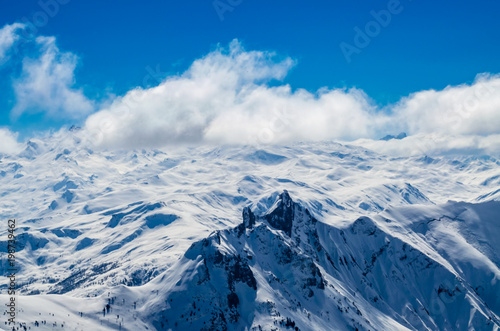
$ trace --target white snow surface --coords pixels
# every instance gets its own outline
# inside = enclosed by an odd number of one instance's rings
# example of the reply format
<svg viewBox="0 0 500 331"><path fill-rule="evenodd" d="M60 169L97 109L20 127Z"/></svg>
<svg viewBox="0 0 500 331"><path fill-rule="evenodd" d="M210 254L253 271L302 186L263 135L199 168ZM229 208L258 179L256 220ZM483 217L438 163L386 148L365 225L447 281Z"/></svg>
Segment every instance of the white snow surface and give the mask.
<svg viewBox="0 0 500 331"><path fill-rule="evenodd" d="M2 273L0 301L7 304L7 219L16 218L17 312L16 321L34 330L211 330L284 330L296 327L301 330L498 330L500 323L500 161L492 156L387 156L359 147L327 142L258 147L252 146L190 147L127 151L92 150L81 144L76 133L29 140L23 153L0 155L0 237ZM0 329L11 330L2 311ZM110 312L103 314L103 308L110 302ZM35 321L46 322L35 328Z"/></svg>

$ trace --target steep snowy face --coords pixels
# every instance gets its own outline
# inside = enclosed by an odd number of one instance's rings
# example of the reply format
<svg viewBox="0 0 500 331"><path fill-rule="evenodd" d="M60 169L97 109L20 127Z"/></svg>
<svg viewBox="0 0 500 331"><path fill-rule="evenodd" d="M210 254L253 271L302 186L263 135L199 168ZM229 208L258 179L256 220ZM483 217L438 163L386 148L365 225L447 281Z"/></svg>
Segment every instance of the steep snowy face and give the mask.
<svg viewBox="0 0 500 331"><path fill-rule="evenodd" d="M345 228L333 227L317 221L308 210L292 200L286 191L278 196L273 206L264 215L254 215L248 207L243 210L243 222L235 228L214 232L207 238L193 244L175 267L175 276L167 271L145 287L162 288L162 295L144 306L145 320L151 320L156 329L207 329L228 330L251 328L295 327L306 330L323 329L445 329L468 328L493 330L500 325L500 321L497 316L500 306L486 294L498 290L495 284L480 283L487 287L482 294L477 291L476 280L461 269L456 269L443 258L443 254L410 231L392 234L368 217L361 217Z"/></svg>
<svg viewBox="0 0 500 331"><path fill-rule="evenodd" d="M285 190L278 198L276 202L265 215L257 216L248 208L243 209L243 222L235 228L215 232L207 238L193 244L187 251L175 269L184 270L180 275L180 280L166 294L168 298L163 297L158 304L146 309L154 314L146 318L153 320L156 328L162 329L186 327L196 329L243 329L251 325L261 309L266 307L271 301L259 302L263 293L258 293L265 279L265 287L271 286L277 292L273 295L298 296L298 301L313 297L315 292L324 290L325 283L320 270L312 258L299 248L300 238L304 231L313 231L316 220L312 218L308 211L293 201ZM152 282L152 286L161 286L171 281L167 273Z"/></svg>

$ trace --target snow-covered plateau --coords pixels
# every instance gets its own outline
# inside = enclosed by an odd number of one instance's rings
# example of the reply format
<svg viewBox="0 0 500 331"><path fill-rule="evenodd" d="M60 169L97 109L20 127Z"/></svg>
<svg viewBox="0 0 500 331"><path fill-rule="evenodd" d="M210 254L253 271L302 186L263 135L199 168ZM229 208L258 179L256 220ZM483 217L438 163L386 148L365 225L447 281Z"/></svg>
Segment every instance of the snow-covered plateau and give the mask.
<svg viewBox="0 0 500 331"><path fill-rule="evenodd" d="M108 151L88 148L80 142L77 131L29 141L21 153L0 155L0 242L2 267L0 329L11 330L5 305L13 297L8 294L8 219L16 219L16 317L16 330L108 330L499 330L500 324L500 160L492 156L420 155L401 157L386 155L357 146L331 142L297 143L284 146L245 146L165 148L129 151Z"/></svg>

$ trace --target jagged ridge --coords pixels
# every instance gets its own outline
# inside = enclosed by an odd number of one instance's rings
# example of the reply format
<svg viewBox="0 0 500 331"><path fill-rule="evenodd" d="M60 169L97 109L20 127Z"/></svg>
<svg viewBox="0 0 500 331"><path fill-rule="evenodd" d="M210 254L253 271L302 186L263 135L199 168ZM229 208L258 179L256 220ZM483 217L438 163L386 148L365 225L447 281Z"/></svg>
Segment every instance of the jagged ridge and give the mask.
<svg viewBox="0 0 500 331"><path fill-rule="evenodd" d="M155 307L155 313L149 316L156 328L219 330L254 328L270 329L269 324L285 329L292 326L298 329L383 329L390 325L397 329L452 328L465 322L477 329L493 329L500 321L463 277L428 252L422 252L413 246L384 232L375 221L367 217L360 218L345 229L339 229L317 221L308 210L293 201L285 190L264 215L255 215L247 206L242 213L243 222L235 228L214 232L207 238L192 245L178 264L183 271L178 275L180 280L166 292L167 307L159 302ZM443 294L450 303L449 311L435 305ZM164 276L154 281L167 282L168 277Z"/></svg>

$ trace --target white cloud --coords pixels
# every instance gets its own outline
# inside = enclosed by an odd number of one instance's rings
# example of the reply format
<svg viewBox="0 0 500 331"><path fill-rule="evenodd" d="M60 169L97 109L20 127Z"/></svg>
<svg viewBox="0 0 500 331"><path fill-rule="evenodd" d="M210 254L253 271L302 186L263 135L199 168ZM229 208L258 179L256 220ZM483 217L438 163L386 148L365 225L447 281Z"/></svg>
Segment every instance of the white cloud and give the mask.
<svg viewBox="0 0 500 331"><path fill-rule="evenodd" d="M74 72L77 62L77 58L74 54L67 52L62 52L57 48L54 37L38 37L34 40L40 52L36 58L24 58L21 76L14 81L14 91L16 96L17 102L11 112L11 116L15 119L25 113L36 113L43 112L49 117L55 118L78 119L84 118L93 111L94 107L92 102L87 99L81 90L73 88L74 82Z"/></svg>
<svg viewBox="0 0 500 331"><path fill-rule="evenodd" d="M386 129L393 128L387 133L396 133L400 131L407 131L411 136L401 140L382 141L367 139L360 139L351 143L393 155L419 155L423 154L440 155L449 153L458 154L500 154L500 75L492 75L482 74L477 76L473 83L447 87L441 91L429 90L414 93L392 106L390 120L382 127Z"/></svg>
<svg viewBox="0 0 500 331"><path fill-rule="evenodd" d="M11 49L14 44L19 38L17 31L24 28L24 24L18 23L13 23L15 24L6 25L0 29L0 64L6 60L8 51Z"/></svg>
<svg viewBox="0 0 500 331"><path fill-rule="evenodd" d="M382 109L376 107L365 93L358 89L321 89L313 93L300 89L294 90L286 84L267 84L273 80L282 80L296 63L290 58L281 59L273 53L262 51L246 51L236 39L227 48L221 47L194 62L184 74L168 77L157 86L150 88L138 87L106 104L103 109L93 114L94 102L87 99L81 90L74 88L74 71L78 61L76 55L58 50L54 37L37 37L34 42L39 52L34 56L23 59L22 75L13 81L17 103L11 113L14 119L25 113L43 112L52 118L81 119L87 117L83 132L92 144L106 147L137 148L181 144L217 143L235 144L285 143L295 141L340 140L349 141L386 152L404 154L453 151L472 152L500 152L500 75L479 75L473 83L447 87L441 91L431 90L416 92ZM0 29L0 61L17 41L22 24L13 24ZM403 140L377 141L380 136L406 131L411 136Z"/></svg>
<svg viewBox="0 0 500 331"><path fill-rule="evenodd" d="M304 90L292 91L289 85L270 86L265 83L273 79L282 80L295 63L289 58L278 61L273 53L254 51L246 52L238 41L233 41L228 49L220 48L198 60L181 76L169 77L158 86L148 89L136 88L115 101L112 105L87 118L85 128L91 135L93 141L105 146L129 147L159 146L168 144L191 143L279 143L296 140L319 140L341 138L355 138L373 135L378 125L387 120L384 116L376 114L367 97L362 91L355 89L320 90L315 95Z"/></svg>
<svg viewBox="0 0 500 331"><path fill-rule="evenodd" d="M381 109L374 106L362 90L354 89L322 89L314 94L301 89L294 91L287 85L270 86L263 83L271 79L282 79L293 65L293 60L287 59L280 62L273 61L273 54L262 52L246 52L235 40L227 50L221 48L194 62L190 69L182 75L168 78L158 86L148 89L138 88L115 100L114 104L88 117L84 131L92 133L92 141L98 145L110 147L142 147L184 143L224 143L235 144L284 143L294 141L340 140L347 141L390 154L405 155L459 153L471 154L500 153L500 75L479 75L472 84L448 87L440 91L431 90L414 93L395 104ZM402 140L380 141L377 139L387 134L396 134L401 131L407 131L411 136Z"/></svg>
<svg viewBox="0 0 500 331"><path fill-rule="evenodd" d="M92 143L109 147L141 147L188 143L215 143L237 144L282 143L294 141L338 140L351 141L364 138L355 142L383 151L405 154L445 151L487 151L498 150L497 137L500 133L500 75L479 75L473 84L448 87L441 91L430 90L414 93L395 104L381 109L374 106L368 96L360 89L321 89L315 93L299 89L294 91L286 84L271 86L265 83L272 79L283 79L295 63L289 58L277 62L273 53L244 50L238 41L233 41L228 49L220 48L198 60L182 75L168 78L158 86L147 89L137 88L117 99L108 107L90 116L86 122L85 131L91 134ZM414 136L403 140L381 141L375 140L387 134L395 134L403 130Z"/></svg>
<svg viewBox="0 0 500 331"><path fill-rule="evenodd" d="M474 83L468 85L450 86L440 91L431 90L418 92L402 99L394 108L394 120L400 122L402 130L407 130L409 134L427 133L485 135L500 134L500 75L478 75Z"/></svg>
<svg viewBox="0 0 500 331"><path fill-rule="evenodd" d="M18 152L22 150L22 146L17 140L17 134L12 132L9 130L5 128L0 128L0 153L14 153Z"/></svg>

